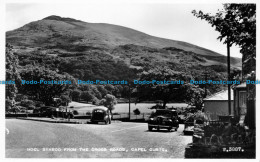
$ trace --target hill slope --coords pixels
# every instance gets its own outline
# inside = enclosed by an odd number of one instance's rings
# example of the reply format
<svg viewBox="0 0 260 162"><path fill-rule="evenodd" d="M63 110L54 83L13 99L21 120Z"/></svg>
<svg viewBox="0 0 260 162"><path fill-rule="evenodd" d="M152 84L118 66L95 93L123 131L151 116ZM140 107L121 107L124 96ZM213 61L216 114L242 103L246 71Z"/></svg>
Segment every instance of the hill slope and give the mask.
<svg viewBox="0 0 260 162"><path fill-rule="evenodd" d="M45 39L49 38L51 40L46 40L46 43L54 40L61 37L72 38L67 40L71 42L73 38L78 38L77 40L73 40L73 44L88 46L97 46L114 47L119 45L132 44L157 48L173 47L187 51L190 51L201 55L214 56L220 56L220 54L210 50L194 45L184 42L166 39L156 37L128 28L120 26L107 24L97 23L88 23L81 21L69 18L64 18L57 16L50 16L41 20L29 23L22 27L13 31L7 32L7 41L18 41L14 39L25 40L24 44L29 43L37 43L40 41L35 38Z"/></svg>
<svg viewBox="0 0 260 162"><path fill-rule="evenodd" d="M133 75L138 71L146 70L158 66L168 66L177 70L185 70L191 71L196 69L198 74L207 67L217 72L226 72L226 57L218 53L201 47L184 42L155 37L129 28L115 25L99 23L89 23L69 18L64 18L57 16L50 16L41 20L32 22L12 31L6 32L6 41L13 45L19 57L21 66L25 66L29 64L43 66L54 69L58 69L61 72L66 72L78 78L88 79L89 78L96 79L94 78L110 79L108 78L118 79L126 77L126 72L132 71ZM237 58L231 58L231 67L241 69L241 59ZM114 72L109 72L111 70Z"/></svg>

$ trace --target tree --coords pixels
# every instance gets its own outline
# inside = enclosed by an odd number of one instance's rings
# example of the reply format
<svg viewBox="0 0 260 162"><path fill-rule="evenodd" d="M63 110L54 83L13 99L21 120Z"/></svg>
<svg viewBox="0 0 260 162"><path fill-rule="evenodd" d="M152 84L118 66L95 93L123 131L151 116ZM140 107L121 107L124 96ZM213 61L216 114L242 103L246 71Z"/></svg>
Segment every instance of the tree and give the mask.
<svg viewBox="0 0 260 162"><path fill-rule="evenodd" d="M10 44L6 44L6 81L13 81L16 83L14 84L7 84L5 85L6 93L6 111L11 110L9 109L15 108L16 103L15 100L16 95L18 91L16 85L17 84L19 84L20 80L20 75L17 69L18 65L18 60L16 56L15 56L13 52L13 48Z"/></svg>
<svg viewBox="0 0 260 162"><path fill-rule="evenodd" d="M26 95L22 94L17 94L15 98L15 101L19 102L23 100L27 100L28 98Z"/></svg>
<svg viewBox="0 0 260 162"><path fill-rule="evenodd" d="M88 91L83 91L81 94L81 99L86 100L84 101L88 102L93 100L95 96Z"/></svg>
<svg viewBox="0 0 260 162"><path fill-rule="evenodd" d="M228 44L228 46L232 46L233 43L241 47L242 59L242 71L244 78L242 79L251 79L255 80L256 60L256 4L224 4L224 10L220 11L215 15L205 14L201 11L197 12L195 10L191 12L197 17L205 20L211 24L220 34L218 38L221 42L224 38L226 40L223 42ZM248 95L247 100L247 104L251 103L255 103L256 94L255 96L256 87L255 84L247 84L247 93ZM247 114L255 114L255 104L250 104L253 106L248 106L247 113L245 119L245 123L252 123L248 125L251 128L255 128L255 120L250 118Z"/></svg>
<svg viewBox="0 0 260 162"><path fill-rule="evenodd" d="M137 107L134 111L133 109L134 114L136 115L140 115L141 113L139 109Z"/></svg>
<svg viewBox="0 0 260 162"><path fill-rule="evenodd" d="M116 90L114 95L117 97L121 97L123 90L123 89L122 85L115 85L114 88L115 86L115 90Z"/></svg>
<svg viewBox="0 0 260 162"><path fill-rule="evenodd" d="M100 100L96 97L95 96L92 100L92 104L95 105L99 105L100 104Z"/></svg>
<svg viewBox="0 0 260 162"><path fill-rule="evenodd" d="M102 95L100 91L98 90L96 86L93 86L92 89L91 89L95 97L100 100L101 98L102 100Z"/></svg>
<svg viewBox="0 0 260 162"><path fill-rule="evenodd" d="M199 110L201 110L203 105L203 97L205 93L205 91L201 88L198 87L198 86L191 84L186 84L184 88L186 89L185 102L190 105L194 106Z"/></svg>
<svg viewBox="0 0 260 162"><path fill-rule="evenodd" d="M109 84L107 84L107 86L106 84L104 88L107 90L107 93L113 94L113 93L115 89L113 85Z"/></svg>
<svg viewBox="0 0 260 162"><path fill-rule="evenodd" d="M141 75L140 80L142 81L147 80L145 81L150 81L155 80L164 83L144 84L139 84L137 88L138 90L138 101L153 100L153 101L158 100L162 100L163 102L163 108L165 108L167 103L172 100L179 101L183 100L184 93L186 93L180 90L183 85L181 81L183 81L187 80L187 76L183 73L174 71L166 67L157 67L159 68L152 69L147 72L143 72ZM175 84L168 84L163 82L166 81L172 81L172 83L177 83Z"/></svg>
<svg viewBox="0 0 260 162"><path fill-rule="evenodd" d="M22 100L20 104L21 106L29 108L30 107L34 107L35 106L33 101L32 100L24 99L26 100Z"/></svg>
<svg viewBox="0 0 260 162"><path fill-rule="evenodd" d="M205 20L209 23L214 27L216 31L220 32L220 36L218 38L221 42L224 38L224 44L229 43L230 45L235 44L241 47L241 52L243 56L242 58L243 66L243 74L249 74L253 71L255 71L256 59L256 4L224 4L224 10L219 11L214 15L209 14L207 13L205 14L201 11L198 12L194 10L191 12L197 17Z"/></svg>
<svg viewBox="0 0 260 162"><path fill-rule="evenodd" d="M71 102L71 98L67 95L63 94L63 96L62 94L60 98L61 100L61 104L67 106L68 106L68 103Z"/></svg>
<svg viewBox="0 0 260 162"><path fill-rule="evenodd" d="M76 101L80 101L80 99L82 91L81 91L77 89L76 89L71 92L72 100Z"/></svg>
<svg viewBox="0 0 260 162"><path fill-rule="evenodd" d="M110 94L107 94L104 99L104 100L101 101L104 106L108 108L111 113L113 119L112 110L116 109L115 108L115 106L117 103L116 97Z"/></svg>
<svg viewBox="0 0 260 162"><path fill-rule="evenodd" d="M66 75L62 75L57 73L57 72L47 69L43 68L37 68L32 68L24 70L21 72L21 76L23 79L22 81L25 84L22 85L20 90L22 93L32 97L36 100L41 101L47 106L52 104L53 102L53 98L58 96L58 97L65 92L69 88L74 85L64 81L72 81L74 77L69 77ZM25 81L26 79L27 83L25 83L23 81Z"/></svg>
<svg viewBox="0 0 260 162"><path fill-rule="evenodd" d="M104 97L108 92L104 87L103 85L98 85L96 86L99 92L101 93L102 97Z"/></svg>
<svg viewBox="0 0 260 162"><path fill-rule="evenodd" d="M92 85L88 84L80 84L79 87L80 90L83 91L91 91L92 87Z"/></svg>

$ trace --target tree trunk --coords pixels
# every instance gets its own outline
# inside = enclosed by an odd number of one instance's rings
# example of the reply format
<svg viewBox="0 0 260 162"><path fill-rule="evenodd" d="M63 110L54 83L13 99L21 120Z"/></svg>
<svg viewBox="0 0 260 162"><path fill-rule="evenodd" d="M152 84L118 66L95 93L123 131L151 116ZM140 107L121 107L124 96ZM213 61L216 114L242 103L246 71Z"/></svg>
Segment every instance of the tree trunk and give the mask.
<svg viewBox="0 0 260 162"><path fill-rule="evenodd" d="M111 121L113 118L112 110L109 110L111 115Z"/></svg>
<svg viewBox="0 0 260 162"><path fill-rule="evenodd" d="M163 109L165 109L166 108L167 100L164 100L163 103Z"/></svg>

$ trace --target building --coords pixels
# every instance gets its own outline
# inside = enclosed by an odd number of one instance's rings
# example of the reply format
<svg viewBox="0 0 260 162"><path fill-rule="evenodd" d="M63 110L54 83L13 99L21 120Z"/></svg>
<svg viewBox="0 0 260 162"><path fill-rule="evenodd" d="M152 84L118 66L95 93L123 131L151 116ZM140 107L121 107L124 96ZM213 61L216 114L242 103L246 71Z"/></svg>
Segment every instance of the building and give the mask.
<svg viewBox="0 0 260 162"><path fill-rule="evenodd" d="M235 100L234 105L234 115L235 117L239 117L240 118L239 121L240 124L244 123L246 112L247 114L247 90L246 85L247 84L243 83L235 87L234 88L234 92L233 96Z"/></svg>
<svg viewBox="0 0 260 162"><path fill-rule="evenodd" d="M234 109L234 116L238 118L240 124L249 126L251 129L255 129L255 117L256 119L255 112L255 98L250 97L250 93L249 90L253 85L246 85L246 83L243 83L234 87Z"/></svg>
<svg viewBox="0 0 260 162"><path fill-rule="evenodd" d="M210 120L218 120L219 118L219 116L227 116L229 115L228 104L228 90L225 90L218 92L204 99L204 111L207 116L209 119ZM231 90L231 115L235 114L234 113L234 107L233 94L233 90Z"/></svg>

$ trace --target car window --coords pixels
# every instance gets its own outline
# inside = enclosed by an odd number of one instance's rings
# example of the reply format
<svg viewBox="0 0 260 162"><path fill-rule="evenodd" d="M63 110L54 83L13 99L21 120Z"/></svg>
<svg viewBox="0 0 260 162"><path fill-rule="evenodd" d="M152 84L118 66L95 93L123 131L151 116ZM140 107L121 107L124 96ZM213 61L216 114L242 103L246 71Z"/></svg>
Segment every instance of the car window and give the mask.
<svg viewBox="0 0 260 162"><path fill-rule="evenodd" d="M103 113L103 110L96 110L93 112L99 113Z"/></svg>
<svg viewBox="0 0 260 162"><path fill-rule="evenodd" d="M151 117L160 116L160 115L168 117L177 116L177 112L173 111L165 110L157 110L156 112L151 115Z"/></svg>

